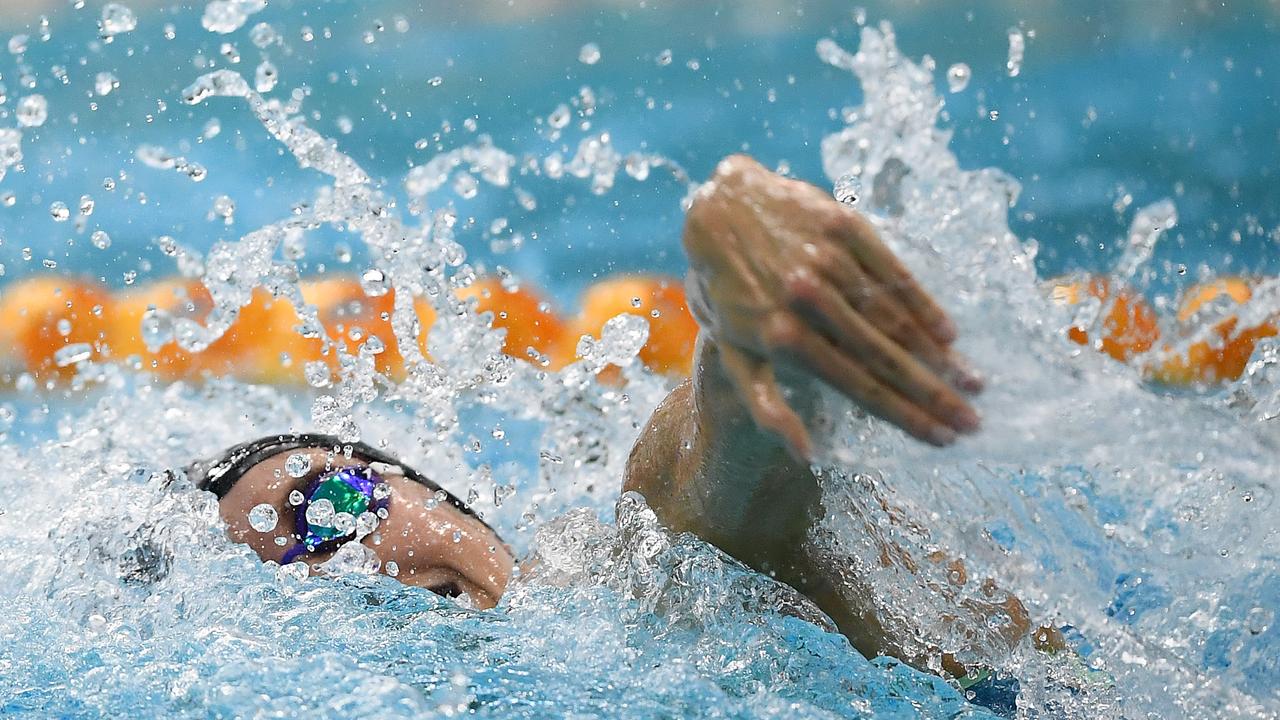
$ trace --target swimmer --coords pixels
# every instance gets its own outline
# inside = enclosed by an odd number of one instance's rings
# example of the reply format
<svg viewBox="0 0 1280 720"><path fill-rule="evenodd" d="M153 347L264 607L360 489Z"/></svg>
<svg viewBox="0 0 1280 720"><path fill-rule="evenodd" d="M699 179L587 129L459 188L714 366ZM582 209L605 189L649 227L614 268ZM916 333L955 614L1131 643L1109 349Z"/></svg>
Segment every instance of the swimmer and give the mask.
<svg viewBox="0 0 1280 720"><path fill-rule="evenodd" d="M889 654L922 668L928 659L908 655L905 644L885 629L866 593L836 592L850 581L811 552L805 538L823 515L819 482L810 469L812 442L804 424L820 381L926 444L946 446L979 428L981 420L965 396L980 391L983 383L952 349L957 329L858 213L812 185L775 175L750 158L736 155L721 162L711 182L700 190L687 216L683 242L688 255L690 306L700 326L693 377L676 387L654 413L631 452L623 489L640 494L670 531L693 533L753 568L790 585L811 598L865 656ZM316 566L330 558L342 543L358 538L399 581L487 608L497 605L518 563L500 537L461 501L397 459L361 443L346 444L333 437L302 434L269 437L232 448L222 459L195 464L188 472L198 486L217 494L231 540L249 544L263 560ZM1031 632L1027 612L1015 597L993 592L990 606L968 610L1013 618L1001 633L1010 647ZM254 527L253 510L266 503L292 531L284 546ZM944 662L947 672L959 678L968 669ZM910 557L885 558L910 568Z"/></svg>

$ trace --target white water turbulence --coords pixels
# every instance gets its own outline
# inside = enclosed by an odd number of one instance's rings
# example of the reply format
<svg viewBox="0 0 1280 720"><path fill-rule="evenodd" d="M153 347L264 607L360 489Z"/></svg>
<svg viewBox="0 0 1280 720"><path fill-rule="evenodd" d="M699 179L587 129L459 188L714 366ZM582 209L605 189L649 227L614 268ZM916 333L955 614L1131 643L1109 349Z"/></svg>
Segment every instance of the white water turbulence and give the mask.
<svg viewBox="0 0 1280 720"><path fill-rule="evenodd" d="M1003 663L1020 681L1019 705L1029 716L1108 717L1273 717L1280 708L1275 682L1280 642L1274 619L1280 608L1280 526L1274 521L1276 429L1261 422L1276 415L1277 355L1274 346L1261 346L1244 378L1223 392L1169 396L1143 384L1138 371L1089 352L1071 353L1062 336L1069 319L1047 302L1033 267L1034 250L1010 233L1006 216L1019 191L1017 182L998 170L963 171L947 147L951 134L935 124L942 105L930 70L899 55L890 26L865 30L856 55L823 40L818 51L827 62L857 74L866 96L847 128L824 139L822 160L829 179L860 177L881 230L961 326L961 348L989 378L978 406L984 417L983 432L947 451L931 450L832 401L829 458L835 462L826 487L829 511L822 537L835 562L849 555L890 618L907 625L924 621L921 644L958 649L992 630L951 619L932 588L948 586L945 564L923 562L915 574L877 561L886 546L922 558L937 550L965 560L969 578L992 578L1028 603L1041 622L1073 626L1077 647L1092 665L1115 677L1114 689L1101 692L1072 690L1069 669L1024 645ZM1154 243L1177 219L1172 202L1164 201L1137 212L1116 276L1141 281ZM982 588L971 580L960 594L981 603ZM1250 306L1259 314L1276 298Z"/></svg>
<svg viewBox="0 0 1280 720"><path fill-rule="evenodd" d="M659 167L684 184L684 171L664 158L616 150L606 131L581 139L575 157L518 158L484 139L418 166L404 179L407 203L371 179L350 154L306 124L301 99L266 99L237 72L221 70L199 77L182 95L194 108L243 106L323 184L287 217L200 253L170 242L180 273L203 279L216 304L203 323L156 313L148 316L148 340L200 351L224 333L259 286L300 308L297 332L322 339L340 366L337 379L304 404L275 389L218 381L200 385L142 383L116 367L79 362L79 379L98 398L61 419L54 440L33 447L3 446L0 494L0 714L82 717L601 717L926 718L989 717L940 679L887 659L865 660L801 597L692 538L671 536L635 496L617 500L629 445L669 386L634 360L648 327L638 315L612 321L601 342L583 342L582 360L555 374L502 354L502 336L452 291L476 281L449 206L432 206L432 192L461 182L471 192L514 192L513 175L584 179L595 193L608 193L620 168L637 180ZM847 591L867 592L924 647L960 649L1019 680L1019 711L1028 717L1263 717L1277 710L1277 538L1268 465L1275 443L1259 413L1280 413L1274 348L1225 396L1164 397L1143 386L1136 372L1086 353L1071 358L1060 330L1069 319L1042 297L1029 250L1009 232L1006 217L1018 184L998 170L962 171L950 151L931 72L899 55L889 26L865 30L856 56L824 40L821 58L858 75L866 101L821 148L827 175L847 188L956 317L966 351L988 375L984 433L949 451L930 450L832 400L824 429L834 470L824 471L828 515L811 540L861 582ZM304 578L226 540L212 495L195 491L179 468L254 435L311 428L386 447L475 505L516 550L536 557L495 610L480 612L394 581L360 558L331 564L332 578ZM375 372L387 339L366 336L354 347L331 337L300 293L298 261L308 234L327 225L360 238L374 266L361 278L371 293L395 292L394 332L409 373L401 382ZM878 562L886 547L924 559L939 550L964 560L970 580L947 602L978 601L988 576L1024 599L1038 621L1075 627L1082 656L1115 679L1113 687L1081 687L1064 660L987 641L1000 627L950 617L936 589L950 585L943 566L921 561L914 573ZM537 468L474 465L467 455L496 419L527 428ZM214 1L205 15L210 32L234 32L263 3ZM193 163L154 147L137 151L142 164L159 172L189 172ZM426 300L437 314L423 355L413 301ZM595 372L619 364L625 384L601 384ZM21 133L0 131L0 141L21 159Z"/></svg>

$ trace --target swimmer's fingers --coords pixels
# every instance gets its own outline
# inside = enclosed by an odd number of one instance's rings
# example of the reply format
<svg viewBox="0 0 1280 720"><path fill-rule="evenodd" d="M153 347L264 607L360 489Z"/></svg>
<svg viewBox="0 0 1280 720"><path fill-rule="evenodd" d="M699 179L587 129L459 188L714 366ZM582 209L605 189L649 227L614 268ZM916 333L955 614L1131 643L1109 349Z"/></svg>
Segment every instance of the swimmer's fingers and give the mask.
<svg viewBox="0 0 1280 720"><path fill-rule="evenodd" d="M879 380L862 364L853 360L798 318L786 313L779 313L767 320L762 332L767 346L775 357L788 360L812 373L871 413L896 425L916 438L937 446L950 445L957 435L952 428L894 391L890 386Z"/></svg>
<svg viewBox="0 0 1280 720"><path fill-rule="evenodd" d="M721 364L726 374L737 389L740 397L758 427L778 435L784 442L795 459L807 465L811 456L811 440L802 420L784 398L771 365L766 361L747 354L729 345L722 345L719 352Z"/></svg>
<svg viewBox="0 0 1280 720"><path fill-rule="evenodd" d="M909 312L913 315L938 343L949 345L957 338L956 327L947 314L919 284L907 268L880 239L870 224L854 211L841 207L841 219L832 223L833 235L848 245L861 265L877 280L899 299Z"/></svg>
<svg viewBox="0 0 1280 720"><path fill-rule="evenodd" d="M894 295L887 292L867 275L857 262L842 249L835 249L817 265L820 273L839 291L842 298L860 315L871 323L880 333L903 348L954 386L970 393L981 391L983 384L982 378L954 350L938 341L918 320L899 303Z"/></svg>
<svg viewBox="0 0 1280 720"><path fill-rule="evenodd" d="M797 309L826 331L830 341L825 344L810 343L814 353L823 355L833 353L850 363L862 366L878 381L916 407L957 432L972 432L980 424L977 414L954 389L905 350L884 335L865 318L853 310L839 293L822 279L801 273L792 275L789 291Z"/></svg>

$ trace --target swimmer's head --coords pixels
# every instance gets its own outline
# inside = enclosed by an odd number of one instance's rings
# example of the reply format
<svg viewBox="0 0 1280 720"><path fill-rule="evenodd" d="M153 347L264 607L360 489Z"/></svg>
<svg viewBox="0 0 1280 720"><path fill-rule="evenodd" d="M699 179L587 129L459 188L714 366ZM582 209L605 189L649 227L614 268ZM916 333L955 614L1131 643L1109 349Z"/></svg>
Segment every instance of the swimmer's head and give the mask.
<svg viewBox="0 0 1280 720"><path fill-rule="evenodd" d="M395 458L362 443L344 443L332 435L274 435L232 448L219 460L194 464L189 471L198 486L217 494L231 540L250 545L262 559L280 563L305 562L314 569L330 559L341 544L357 540L376 554L382 571L406 584L421 587L446 596L466 597L478 608L494 607L503 592L515 567L515 558L499 537L461 501Z"/></svg>

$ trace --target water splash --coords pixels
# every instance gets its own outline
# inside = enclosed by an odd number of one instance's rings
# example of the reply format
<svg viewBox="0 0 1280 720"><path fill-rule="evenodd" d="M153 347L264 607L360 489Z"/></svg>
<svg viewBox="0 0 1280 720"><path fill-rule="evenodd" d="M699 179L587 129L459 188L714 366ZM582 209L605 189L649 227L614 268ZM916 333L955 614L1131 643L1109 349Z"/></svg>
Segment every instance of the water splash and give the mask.
<svg viewBox="0 0 1280 720"><path fill-rule="evenodd" d="M858 74L866 96L847 127L823 142L824 167L832 181L851 175L870 182L877 202L875 223L954 315L962 330L962 348L989 375L989 390L979 403L985 418L985 432L947 452L927 450L832 400L831 458L861 474L835 473L827 484L831 512L818 539L836 561L845 556L891 617L908 624L924 619L917 648L938 647L987 659L1007 654L976 618L953 620L938 589L949 587L945 564L921 562L915 572L880 565L879 552L890 546L919 560L939 551L965 560L970 578L992 578L1031 604L1034 616L1079 628L1092 646L1090 660L1116 676L1117 691L1096 697L1067 688L1061 670L1028 648L1018 648L1000 666L1015 669L1023 687L1036 689L1028 704L1064 708L1068 715L1265 716L1276 699L1262 679L1275 648L1276 637L1246 631L1247 617L1274 612L1274 563L1280 537L1255 499L1274 495L1266 475L1275 440L1246 429L1216 396L1167 397L1149 391L1134 370L1084 354L1073 358L1062 340L1063 317L1044 300L1032 264L1034 249L1021 244L1007 227L1007 211L1019 191L1016 182L996 170L963 171L946 147L950 134L934 125L940 103L927 70L899 55L889 26L865 30L856 55L828 45L818 49L828 62ZM1141 277L1157 239L1177 221L1173 204L1162 201L1137 214L1118 274L1128 280ZM984 601L979 582L954 591ZM901 163L883 194L884 168Z"/></svg>
<svg viewBox="0 0 1280 720"><path fill-rule="evenodd" d="M577 179L607 193L619 171L665 166L679 183L684 172L663 158L622 150L598 127L570 157L517 158L484 138L409 171L405 211L333 140L308 127L299 99L266 99L237 72L221 70L202 76L182 94L193 106L219 96L236 99L323 184L287 217L216 245L202 258L174 243L184 273L202 277L215 305L203 321L171 317L158 337L197 351L217 340L258 290L298 307L297 333L321 339L334 364L307 370L321 394L304 400L233 383L151 386L112 366L76 359L79 385L102 395L61 422L54 441L0 456L0 476L43 480L0 484L1 637L24 639L0 649L0 694L7 709L61 715L298 713L408 717L465 713L496 717L693 715L709 709L751 717L982 717L942 681L888 660L864 661L800 598L688 537L670 537L634 497L623 498L608 525L630 442L668 387L632 360L648 327L642 317L623 316L559 375L503 355L503 337L451 290L473 283L477 272L455 234L457 212L433 196L465 175L473 192L506 191L522 172ZM824 169L839 189L866 188L860 205L957 318L966 350L989 374L985 433L950 452L926 450L829 398L824 430L827 457L848 470L824 474L829 514L810 542L850 573L850 590L867 590L918 649L942 648L998 666L1018 677L1027 715L1265 716L1274 710L1276 544L1268 470L1276 439L1261 429L1274 411L1275 347L1267 344L1232 396L1164 397L1144 388L1134 370L1085 354L1071 358L1060 332L1070 318L1044 300L1034 274L1034 254L1006 226L1019 184L999 170L963 171L950 152L930 69L902 57L888 25L864 30L857 54L823 40L820 57L859 76L865 101L823 145ZM336 581L305 580L292 568L270 568L224 537L213 501L170 470L252 435L317 427L388 448L478 506L518 550L540 558L496 612L476 612L375 575L356 547L327 569ZM340 228L366 244L377 293L394 294L392 330L409 372L403 382L379 374L373 359L386 343L332 338L298 289L300 238L323 227ZM1115 692L1079 691L1062 662L997 642L998 626L947 615L957 602L985 603L982 579L991 577L1027 601L1037 621L1071 623L1093 647L1088 657L1116 677ZM525 427L532 463L476 463L469 448L498 426ZM947 565L921 562L913 573L879 562L886 547L923 559L938 551L964 560L970 581L956 588ZM1140 275L1167 211L1135 224L1132 270ZM426 303L437 317L423 352L417 303ZM0 135L1 158L21 153L22 134ZM599 383L594 371L617 364L625 385Z"/></svg>

